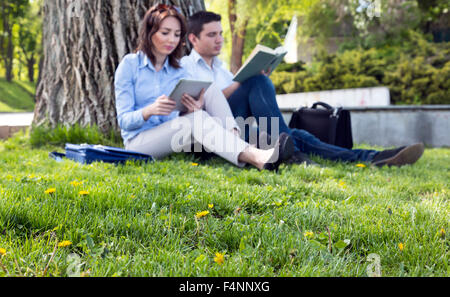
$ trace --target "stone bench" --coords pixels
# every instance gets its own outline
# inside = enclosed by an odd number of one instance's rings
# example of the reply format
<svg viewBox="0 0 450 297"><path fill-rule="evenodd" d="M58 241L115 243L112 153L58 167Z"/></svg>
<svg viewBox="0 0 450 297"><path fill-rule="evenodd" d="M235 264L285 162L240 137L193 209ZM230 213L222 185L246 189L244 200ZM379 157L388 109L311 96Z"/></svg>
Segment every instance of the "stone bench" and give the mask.
<svg viewBox="0 0 450 297"><path fill-rule="evenodd" d="M363 143L385 147L400 146L419 142L423 142L427 147L450 147L450 105L426 105L424 106L390 106L368 107L345 107L351 112L352 130L354 143ZM285 107L280 109L287 124L290 120L293 112L300 107Z"/></svg>
<svg viewBox="0 0 450 297"><path fill-rule="evenodd" d="M16 133L20 131L26 131L26 129L30 126L0 126L0 138L1 140L5 140L11 137Z"/></svg>
<svg viewBox="0 0 450 297"><path fill-rule="evenodd" d="M22 130L25 131L31 124L33 117L33 113L0 113L0 139L7 139L11 137L16 133Z"/></svg>
<svg viewBox="0 0 450 297"><path fill-rule="evenodd" d="M276 98L285 120L288 124L293 112L304 106L311 107L315 102L320 101L327 103L333 106L341 106L351 111L352 129L354 142L386 147L397 146L419 142L431 147L450 147L450 105L408 106L390 106L390 93L388 87L376 87L372 88L364 88L326 91L280 95Z"/></svg>

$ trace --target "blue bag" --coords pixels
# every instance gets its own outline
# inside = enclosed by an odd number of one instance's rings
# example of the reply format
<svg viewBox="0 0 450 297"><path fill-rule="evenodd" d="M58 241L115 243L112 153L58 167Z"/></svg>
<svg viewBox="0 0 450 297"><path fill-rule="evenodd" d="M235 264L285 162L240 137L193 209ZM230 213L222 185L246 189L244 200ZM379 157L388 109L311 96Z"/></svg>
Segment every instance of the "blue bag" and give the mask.
<svg viewBox="0 0 450 297"><path fill-rule="evenodd" d="M100 145L92 145L84 144L78 145L67 143L65 146L66 153L64 154L53 152L49 154L50 157L60 162L64 157L75 161L81 163L86 164L90 164L93 162L118 163L124 163L129 160L149 162L155 161L152 156L136 152L126 150L119 148Z"/></svg>

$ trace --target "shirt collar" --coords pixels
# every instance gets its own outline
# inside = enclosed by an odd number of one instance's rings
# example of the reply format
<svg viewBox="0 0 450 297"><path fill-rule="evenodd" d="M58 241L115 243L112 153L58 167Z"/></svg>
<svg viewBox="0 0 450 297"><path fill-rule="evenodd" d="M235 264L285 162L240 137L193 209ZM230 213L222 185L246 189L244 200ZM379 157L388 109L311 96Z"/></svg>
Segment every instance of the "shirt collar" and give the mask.
<svg viewBox="0 0 450 297"><path fill-rule="evenodd" d="M138 52L140 63L140 68L148 67L155 72L156 72L156 69L155 69L153 64L146 54L141 51ZM169 73L170 70L169 60L167 57L162 68L162 69Z"/></svg>
<svg viewBox="0 0 450 297"><path fill-rule="evenodd" d="M199 61L203 61L204 64L208 66L209 66L200 54L194 49L192 49L190 56L191 56L196 64L200 63L199 62ZM213 66L214 68L218 68L222 66L222 62L216 55L213 59Z"/></svg>

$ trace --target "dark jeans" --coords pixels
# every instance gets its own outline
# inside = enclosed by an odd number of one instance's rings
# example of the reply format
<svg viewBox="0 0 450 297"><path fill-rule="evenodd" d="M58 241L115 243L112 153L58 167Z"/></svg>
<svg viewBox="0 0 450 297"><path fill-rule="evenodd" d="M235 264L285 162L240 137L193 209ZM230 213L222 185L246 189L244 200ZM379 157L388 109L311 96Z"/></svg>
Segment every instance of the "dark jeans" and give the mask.
<svg viewBox="0 0 450 297"><path fill-rule="evenodd" d="M279 119L279 134L284 132L290 134L290 130L283 119L283 118L276 101L276 94L275 89L270 79L263 75L259 75L246 80L231 96L228 101L235 118L241 117L245 119L251 117L255 117L259 128L260 126L260 118L267 118L267 132L270 136L272 132L271 118L275 118ZM249 139L249 127L246 126L245 136L247 142Z"/></svg>
<svg viewBox="0 0 450 297"><path fill-rule="evenodd" d="M244 82L231 96L228 101L235 118L241 117L245 119L251 117L255 117L259 128L260 118L267 118L267 133L272 136L272 131L271 118L279 118L279 134L284 132L289 134L293 138L296 148L304 153L317 155L325 159L349 162L363 161L361 162L371 161L378 151L370 150L352 150L328 144L321 141L316 137L307 131L298 129L290 129L284 120L277 104L275 89L270 79L262 74L251 78ZM246 125L245 137L248 142L250 128Z"/></svg>

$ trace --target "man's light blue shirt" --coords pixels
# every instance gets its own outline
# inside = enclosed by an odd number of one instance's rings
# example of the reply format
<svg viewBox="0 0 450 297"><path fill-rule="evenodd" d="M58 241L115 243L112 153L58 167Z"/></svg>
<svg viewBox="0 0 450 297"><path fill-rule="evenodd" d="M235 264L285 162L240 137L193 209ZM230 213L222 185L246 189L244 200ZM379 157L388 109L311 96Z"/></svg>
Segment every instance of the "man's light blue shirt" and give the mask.
<svg viewBox="0 0 450 297"><path fill-rule="evenodd" d="M162 69L157 72L149 58L142 52L137 53L126 55L118 67L115 74L115 85L116 107L118 122L121 129L122 137L125 143L144 131L151 129L163 123L171 120L179 116L179 112L175 111L167 116L151 116L148 121L144 120L142 112L144 108L153 103L162 95L169 95L179 80L188 76L183 68L177 69L171 66L167 59Z"/></svg>
<svg viewBox="0 0 450 297"><path fill-rule="evenodd" d="M194 79L208 81L213 81L220 90L222 90L230 86L233 82L233 77L232 73L223 67L223 64L218 57L214 57L211 68L200 55L200 54L193 49L190 55L186 56L181 59L181 64L191 79Z"/></svg>

